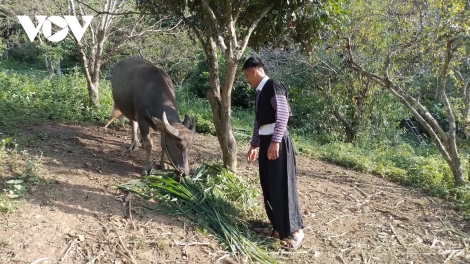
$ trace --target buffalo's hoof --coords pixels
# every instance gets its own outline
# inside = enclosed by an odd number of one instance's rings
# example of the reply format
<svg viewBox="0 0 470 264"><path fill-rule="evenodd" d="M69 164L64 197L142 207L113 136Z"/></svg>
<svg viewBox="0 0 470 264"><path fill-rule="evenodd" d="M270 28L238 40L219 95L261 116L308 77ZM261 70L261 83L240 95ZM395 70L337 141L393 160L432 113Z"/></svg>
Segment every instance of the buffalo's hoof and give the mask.
<svg viewBox="0 0 470 264"><path fill-rule="evenodd" d="M149 170L150 169L144 169L146 168L142 169L141 174L142 176L151 175L149 174L154 174L158 171L154 169L153 168Z"/></svg>
<svg viewBox="0 0 470 264"><path fill-rule="evenodd" d="M132 143L129 148L128 147L129 152L133 152L139 150L140 147L138 146L141 144L137 143Z"/></svg>

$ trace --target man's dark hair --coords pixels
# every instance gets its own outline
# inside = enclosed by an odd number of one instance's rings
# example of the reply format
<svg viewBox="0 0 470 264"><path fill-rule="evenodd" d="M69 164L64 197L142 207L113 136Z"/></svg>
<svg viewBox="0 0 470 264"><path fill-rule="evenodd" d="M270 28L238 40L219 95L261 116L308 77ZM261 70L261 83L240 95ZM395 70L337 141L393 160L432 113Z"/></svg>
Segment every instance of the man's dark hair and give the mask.
<svg viewBox="0 0 470 264"><path fill-rule="evenodd" d="M251 68L264 68L264 65L261 59L257 57L249 57L245 62L243 66L243 70Z"/></svg>

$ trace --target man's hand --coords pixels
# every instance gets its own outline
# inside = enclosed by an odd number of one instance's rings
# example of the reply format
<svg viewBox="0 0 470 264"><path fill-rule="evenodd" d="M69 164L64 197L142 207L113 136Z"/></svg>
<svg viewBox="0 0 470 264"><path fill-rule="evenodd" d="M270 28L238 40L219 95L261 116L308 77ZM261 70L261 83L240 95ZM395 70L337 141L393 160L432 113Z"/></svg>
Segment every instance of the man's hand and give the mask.
<svg viewBox="0 0 470 264"><path fill-rule="evenodd" d="M247 153L246 158L247 162L250 163L255 160L257 152L257 147L253 146L251 146Z"/></svg>
<svg viewBox="0 0 470 264"><path fill-rule="evenodd" d="M278 158L279 156L279 143L277 142L271 142L268 149L267 155L269 160L274 160Z"/></svg>

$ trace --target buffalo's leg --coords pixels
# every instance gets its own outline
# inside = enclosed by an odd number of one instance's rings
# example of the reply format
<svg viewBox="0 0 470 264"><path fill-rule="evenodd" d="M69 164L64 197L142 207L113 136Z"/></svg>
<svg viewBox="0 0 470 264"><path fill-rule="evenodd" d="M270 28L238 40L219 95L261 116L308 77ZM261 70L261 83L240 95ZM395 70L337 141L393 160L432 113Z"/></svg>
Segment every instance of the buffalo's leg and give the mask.
<svg viewBox="0 0 470 264"><path fill-rule="evenodd" d="M127 130L127 128L124 122L124 117L125 117L122 113L119 117L118 115L119 122L120 120L121 125L124 130Z"/></svg>
<svg viewBox="0 0 470 264"><path fill-rule="evenodd" d="M124 123L124 115L122 115L121 111L115 106L114 106L112 111L111 112L107 123L104 127L104 129L108 129L107 128L114 119L119 118L121 125L125 130L127 129Z"/></svg>
<svg viewBox="0 0 470 264"><path fill-rule="evenodd" d="M150 174L154 166L151 156L153 145L152 141L151 141L149 133L150 133L148 124L144 122L139 122L139 126L142 138L143 148L145 149L146 153L146 157L143 169L142 174Z"/></svg>
<svg viewBox="0 0 470 264"><path fill-rule="evenodd" d="M161 160L160 164L162 169L171 169L172 167L170 164L170 159L169 159L165 144L165 135L162 131L161 133Z"/></svg>
<svg viewBox="0 0 470 264"><path fill-rule="evenodd" d="M132 142L129 148L129 151L137 151L139 148L140 144L139 137L137 132L138 124L136 121L132 121ZM148 127L147 130L148 132ZM142 131L141 132L142 134Z"/></svg>

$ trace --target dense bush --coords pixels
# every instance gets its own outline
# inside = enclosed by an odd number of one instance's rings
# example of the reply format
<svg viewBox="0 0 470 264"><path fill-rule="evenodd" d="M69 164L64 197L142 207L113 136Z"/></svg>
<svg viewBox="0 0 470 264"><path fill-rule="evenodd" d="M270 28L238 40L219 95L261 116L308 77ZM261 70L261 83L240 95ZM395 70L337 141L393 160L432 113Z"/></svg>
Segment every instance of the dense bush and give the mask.
<svg viewBox="0 0 470 264"><path fill-rule="evenodd" d="M26 75L4 71L0 71L0 111L2 114L0 117L0 126L7 130L21 125L25 122L39 121L43 119L56 120L63 122L81 122L104 123L107 119L109 112L112 107L111 91L109 82L102 81L100 86L101 100L100 108L95 108L89 105L89 101L85 78L77 72L69 75L55 77L51 79L38 75Z"/></svg>
<svg viewBox="0 0 470 264"><path fill-rule="evenodd" d="M37 64L42 63L39 56L37 55L41 53L39 46L37 44L30 42L12 42L8 43L7 50L5 57L19 62L33 64Z"/></svg>
<svg viewBox="0 0 470 264"><path fill-rule="evenodd" d="M244 109L252 108L254 106L256 91L248 85L241 71L242 67L241 63L237 69L240 69L235 78L232 90L232 107ZM190 92L200 98L206 98L206 94L209 88L209 66L202 52L198 56L199 62L185 84L188 86ZM223 78L225 74L227 64L225 59L221 56L219 56L219 68L221 80L220 79L221 85L223 82Z"/></svg>

